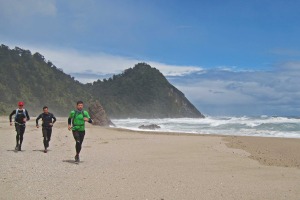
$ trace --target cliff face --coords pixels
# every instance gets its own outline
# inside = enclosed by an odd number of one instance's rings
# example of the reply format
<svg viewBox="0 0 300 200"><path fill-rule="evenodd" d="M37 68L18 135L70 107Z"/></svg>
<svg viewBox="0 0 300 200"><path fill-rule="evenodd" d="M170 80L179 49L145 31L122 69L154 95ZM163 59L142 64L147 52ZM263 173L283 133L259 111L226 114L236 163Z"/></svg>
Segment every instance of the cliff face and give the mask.
<svg viewBox="0 0 300 200"><path fill-rule="evenodd" d="M156 69L145 63L140 63L131 68L125 70L122 74L116 75L107 80L94 82L89 88L91 92L96 98L101 100L102 104L111 118L166 118L193 117L201 118L205 117L188 101L184 94L168 82L166 78Z"/></svg>
<svg viewBox="0 0 300 200"><path fill-rule="evenodd" d="M176 88L173 86L172 86L168 95L172 98L178 109L178 111L177 113L179 117L186 116L184 117L199 118L204 118L204 115L199 111L197 109L185 96L185 95Z"/></svg>

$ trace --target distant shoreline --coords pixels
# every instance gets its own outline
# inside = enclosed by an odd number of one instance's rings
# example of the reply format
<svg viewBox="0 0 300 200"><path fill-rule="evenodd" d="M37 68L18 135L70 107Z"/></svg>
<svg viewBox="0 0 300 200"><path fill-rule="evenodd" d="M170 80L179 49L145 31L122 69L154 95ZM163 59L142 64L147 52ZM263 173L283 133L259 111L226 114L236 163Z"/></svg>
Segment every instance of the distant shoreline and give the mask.
<svg viewBox="0 0 300 200"><path fill-rule="evenodd" d="M172 118L150 119L115 119L111 121L118 127L124 128L129 130L140 131L149 131L145 129L142 130L137 127L143 126L147 126L152 125L162 127L154 130L148 130L155 132L171 132L189 134L214 135L251 136L283 138L300 138L300 118L273 117L269 117L265 116L261 117L249 117L245 116L241 117L229 117L208 117L204 119L186 118Z"/></svg>

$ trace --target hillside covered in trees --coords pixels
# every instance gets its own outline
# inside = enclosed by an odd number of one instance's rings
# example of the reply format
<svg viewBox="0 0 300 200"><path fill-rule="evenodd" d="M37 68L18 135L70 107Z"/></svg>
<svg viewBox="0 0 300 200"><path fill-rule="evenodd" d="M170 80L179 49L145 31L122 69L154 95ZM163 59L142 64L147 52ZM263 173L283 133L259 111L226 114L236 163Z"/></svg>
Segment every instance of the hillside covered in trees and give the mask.
<svg viewBox="0 0 300 200"><path fill-rule="evenodd" d="M107 80L99 80L93 83L83 84L77 81L71 76L66 74L49 61L45 60L44 56L38 53L33 54L28 50L24 50L20 48L10 49L4 45L0 45L0 115L7 114L16 107L16 103L21 100L25 102L27 108L34 116L41 111L43 106L48 105L51 111L60 116L66 116L74 107L76 100L82 100L88 103L91 99L99 100L108 114L112 118L149 118L178 117L205 117L185 98L184 94L168 82L166 78L156 69L145 63L140 63L126 70L121 74L115 75Z"/></svg>
<svg viewBox="0 0 300 200"><path fill-rule="evenodd" d="M16 108L17 102L21 100L25 102L25 107L29 109L30 114L41 112L44 105L48 105L51 110L59 115L64 115L66 116L70 109L74 108L74 102L79 98L85 100L91 99L91 95L86 90L84 85L75 80L70 76L65 73L50 62L46 62L43 56L38 53L32 55L30 51L21 49L17 47L11 50L5 45L0 45L0 113L6 114Z"/></svg>
<svg viewBox="0 0 300 200"><path fill-rule="evenodd" d="M140 63L126 70L122 74L116 75L109 79L102 81L98 80L92 84L87 84L91 93L95 98L99 99L111 117L122 117L120 118L133 117L159 118L166 117L202 117L201 113L185 98L184 94L168 82L166 78L156 69L145 63Z"/></svg>

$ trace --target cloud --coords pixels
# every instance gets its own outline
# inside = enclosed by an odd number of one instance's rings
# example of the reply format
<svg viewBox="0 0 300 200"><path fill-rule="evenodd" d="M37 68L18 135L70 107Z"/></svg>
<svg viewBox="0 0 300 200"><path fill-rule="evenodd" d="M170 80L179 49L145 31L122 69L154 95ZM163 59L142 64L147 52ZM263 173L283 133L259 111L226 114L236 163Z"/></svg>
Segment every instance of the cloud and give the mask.
<svg viewBox="0 0 300 200"><path fill-rule="evenodd" d="M228 88L228 85L230 85L234 83L233 81L215 80L198 80L198 82L189 83L189 84L180 85L175 83L180 90L184 91L186 96L187 96L195 102L201 102L205 104L217 105L226 105L231 104L234 102L237 104L246 104L254 100L254 98L249 94L245 94L239 91L239 90Z"/></svg>
<svg viewBox="0 0 300 200"><path fill-rule="evenodd" d="M134 67L136 63L144 62L148 64L157 69L166 76L172 77L185 76L192 73L200 73L204 70L200 67L196 66L186 66L172 65L153 61L121 56L117 55L113 55L101 52L94 53L84 52L80 52L76 50L72 49L68 49L48 48L43 47L26 45L18 46L24 49L30 49L32 53L37 52L45 56L45 59L50 61L57 67L63 69L63 71L75 77L79 81L84 83L96 81L96 80L110 77L114 74L118 74L123 72L126 69ZM10 48L14 48L16 45L9 44Z"/></svg>
<svg viewBox="0 0 300 200"><path fill-rule="evenodd" d="M300 97L299 84L300 86L300 80L298 75L300 70L298 68L282 66L283 70L278 70L278 68L274 68L269 71L232 71L234 70L224 71L221 69L206 69L204 74L191 74L181 77L174 77L170 79L170 82L183 91L187 98L197 106L200 111L214 115L220 115L224 114L231 115L259 115L263 114L276 115L298 115L300 109L300 105L299 101Z"/></svg>
<svg viewBox="0 0 300 200"><path fill-rule="evenodd" d="M4 0L0 0L0 12L0 16L7 18L5 19L13 20L22 19L22 17L26 17L36 15L34 14L52 16L56 15L57 9L54 0L20 0L8 0L10 1Z"/></svg>
<svg viewBox="0 0 300 200"><path fill-rule="evenodd" d="M60 68L62 68L66 73L79 75L74 78L80 81L85 82L81 78L85 78L90 77L89 82L95 81L100 77L108 77L105 75L117 74L121 73L126 69L134 67L134 65L140 62L145 62L161 71L165 76L183 76L188 74L202 71L202 68L195 66L186 66L170 65L158 62L152 61L143 60L104 53L99 52L97 53L86 53L82 54L75 50L69 49L70 50L48 49L36 48L36 51L40 52L43 55L47 55L46 58ZM85 75L97 74L97 77L93 76L87 76ZM87 74L86 70L90 70Z"/></svg>
<svg viewBox="0 0 300 200"><path fill-rule="evenodd" d="M300 51L295 49L278 48L277 48L275 49L273 49L269 52L272 54L279 56L297 56L299 57L300 55Z"/></svg>
<svg viewBox="0 0 300 200"><path fill-rule="evenodd" d="M300 74L300 61L286 61L288 62L281 63L276 65L276 68L282 71L287 70L287 72L293 71L294 72L299 72Z"/></svg>
<svg viewBox="0 0 300 200"><path fill-rule="evenodd" d="M104 74L98 73L98 74L91 72L73 72L75 73L71 73L69 74L73 77L76 77L76 80L78 80L82 83L91 83L97 80L100 80L107 79L113 76L115 74Z"/></svg>
<svg viewBox="0 0 300 200"><path fill-rule="evenodd" d="M178 77L179 76L184 76L193 73L201 73L203 70L203 68L198 66L188 66L170 65L166 64L157 62L150 61L146 61L146 63L147 63L153 67L154 67L160 70L165 76L169 76L170 77L174 76Z"/></svg>

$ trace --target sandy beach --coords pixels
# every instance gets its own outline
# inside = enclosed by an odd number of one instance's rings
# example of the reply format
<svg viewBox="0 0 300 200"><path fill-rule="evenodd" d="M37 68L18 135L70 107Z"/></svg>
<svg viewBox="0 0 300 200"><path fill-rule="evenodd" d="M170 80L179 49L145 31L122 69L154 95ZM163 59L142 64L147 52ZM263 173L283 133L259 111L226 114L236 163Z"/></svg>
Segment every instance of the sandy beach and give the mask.
<svg viewBox="0 0 300 200"><path fill-rule="evenodd" d="M71 132L67 130L66 118L59 118L53 129L52 139L48 153L43 153L43 146L41 128L37 129L35 125L35 119L30 120L27 125L21 152L15 152L15 132L13 126L9 126L8 117L0 117L0 199L86 199L90 199L155 200L244 199L284 199L295 200L300 198L300 139L225 136L209 135L189 135L154 133L143 133L110 128L95 127L88 124L79 165L74 163L75 143Z"/></svg>

